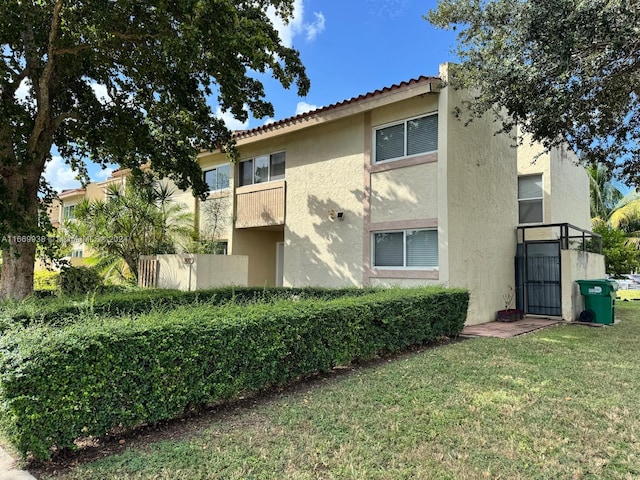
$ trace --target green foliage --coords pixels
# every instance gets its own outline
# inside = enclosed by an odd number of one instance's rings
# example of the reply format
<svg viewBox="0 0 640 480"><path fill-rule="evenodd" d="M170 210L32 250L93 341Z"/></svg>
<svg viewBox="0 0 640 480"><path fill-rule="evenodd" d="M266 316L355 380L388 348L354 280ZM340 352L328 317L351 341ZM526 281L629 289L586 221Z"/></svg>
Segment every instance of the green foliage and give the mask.
<svg viewBox="0 0 640 480"><path fill-rule="evenodd" d="M54 446L60 449L75 448L74 440L80 437L103 436L116 427L130 428L176 417L191 409L234 398L240 394L283 384L300 377L354 361L366 359L461 332L466 317L468 294L464 290L426 289L383 290L357 297L344 297L326 301L288 299L267 304L183 307L169 312L156 312L134 319L88 322L61 328L28 328L5 334L0 340L1 423L5 432L23 454L31 453L37 458L49 458Z"/></svg>
<svg viewBox="0 0 640 480"><path fill-rule="evenodd" d="M593 227L594 232L602 235L603 255L605 256L606 268L607 273L614 276L618 276L637 271L640 267L640 253L633 245L628 243L628 239L624 232L613 228L602 222Z"/></svg>
<svg viewBox="0 0 640 480"><path fill-rule="evenodd" d="M273 106L266 100L264 87L254 72L267 72L285 88L295 85L301 97L309 91L309 82L297 51L284 45L269 15L287 23L293 13L294 0L258 0L244 3L233 0L164 2L135 0L66 2L49 0L24 2L0 0L0 42L2 46L0 85L0 246L6 261L17 265L1 278L0 295L19 299L31 293L31 276L19 284L16 272L27 272L35 257L35 242L10 243L14 236L46 237L46 198L50 204L53 195L43 176L54 143L62 159L86 181L86 158L105 166L113 163L140 173L140 166L152 160L154 173L172 178L177 187L203 197L207 189L196 158L199 152L225 146L232 156L236 153L232 138L222 119L214 114L218 107L244 122L250 114L257 118L273 115Z"/></svg>
<svg viewBox="0 0 640 480"><path fill-rule="evenodd" d="M126 188L113 184L108 187L105 200L83 201L74 208L74 219L66 222L64 228L71 238L82 238L99 255L98 265L108 272L118 271L117 263L124 262L136 281L138 276L138 263L140 255L149 255L167 253L176 253L193 232L193 216L184 204L174 203L173 196L176 191L165 184L154 182L150 179L130 180ZM123 277L123 269L119 267L119 275Z"/></svg>
<svg viewBox="0 0 640 480"><path fill-rule="evenodd" d="M293 299L297 300L312 299L328 300L348 296L359 296L379 291L375 289L346 288L342 289L330 289L315 287L298 288L252 287L225 287L208 290L201 290L186 292L176 290L156 289L130 290L122 286L100 286L90 298L77 297L76 301L70 302L67 298L51 299L40 301L33 299L17 302L6 302L0 310L4 328L0 327L0 332L10 326L17 327L36 324L40 325L59 326L83 321L88 311L101 317L129 315L134 316L155 311L165 311L179 306L190 305L212 305L219 306L231 303L236 304L271 303L281 300Z"/></svg>
<svg viewBox="0 0 640 480"><path fill-rule="evenodd" d="M39 291L52 291L57 289L59 280L60 272L56 271L43 270L41 271L34 272L34 290Z"/></svg>
<svg viewBox="0 0 640 480"><path fill-rule="evenodd" d="M640 180L640 111L639 92L635 87L640 70L640 42L637 27L640 23L640 9L637 2L624 0L577 2L573 0L549 0L542 2L499 0L439 0L437 9L429 12L428 19L435 27L458 30L458 45L455 53L461 62L456 76L450 79L454 87L465 87L477 92L470 108L473 115L491 111L500 119L507 133L517 126L547 147L561 146L565 141L589 163L602 163L624 175L633 184Z"/></svg>
<svg viewBox="0 0 640 480"><path fill-rule="evenodd" d="M62 293L66 295L77 295L95 291L102 283L102 277L93 269L85 267L69 267L62 270L59 275L59 286Z"/></svg>

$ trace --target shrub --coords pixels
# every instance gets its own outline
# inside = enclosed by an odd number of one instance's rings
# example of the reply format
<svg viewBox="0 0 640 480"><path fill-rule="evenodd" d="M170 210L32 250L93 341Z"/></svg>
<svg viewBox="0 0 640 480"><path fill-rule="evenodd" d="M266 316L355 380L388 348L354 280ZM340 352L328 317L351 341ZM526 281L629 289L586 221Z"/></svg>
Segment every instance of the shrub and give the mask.
<svg viewBox="0 0 640 480"><path fill-rule="evenodd" d="M62 294L71 295L83 294L94 291L102 284L102 278L96 270L85 267L67 267L60 272L59 279L59 284Z"/></svg>
<svg viewBox="0 0 640 480"><path fill-rule="evenodd" d="M294 297L300 299L328 299L367 294L377 290L353 288L337 289L313 288L231 287L185 292L176 290L150 289L127 291L117 286L101 286L97 292L106 292L86 298L79 297L74 303L64 299L38 303L28 302L18 305L14 305L10 312L3 312L8 324L28 326L33 323L58 326L71 323L83 319L88 309L95 315L106 316L135 315L147 313L157 309L167 310L178 306L199 304L222 305L229 303L245 304L263 302L273 302Z"/></svg>
<svg viewBox="0 0 640 480"><path fill-rule="evenodd" d="M188 410L233 398L243 392L255 391L356 360L362 360L460 332L465 321L468 299L466 291L435 289L409 289L384 291L326 301L308 300L275 302L271 304L183 307L170 312L148 314L133 321L126 319L110 322L89 322L61 328L34 327L11 332L0 339L0 402L2 427L20 452L44 459L49 457L54 446L60 449L75 448L74 441L80 437L105 435L117 426L128 428L176 417Z"/></svg>
<svg viewBox="0 0 640 480"><path fill-rule="evenodd" d="M34 291L53 291L57 289L58 283L58 278L61 272L45 270L34 272Z"/></svg>

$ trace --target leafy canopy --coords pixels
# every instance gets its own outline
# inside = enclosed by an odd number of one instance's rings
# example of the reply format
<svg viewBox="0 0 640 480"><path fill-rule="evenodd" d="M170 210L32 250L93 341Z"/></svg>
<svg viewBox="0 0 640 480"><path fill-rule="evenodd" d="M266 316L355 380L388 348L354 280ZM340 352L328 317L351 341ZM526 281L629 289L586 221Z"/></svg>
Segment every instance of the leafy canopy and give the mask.
<svg viewBox="0 0 640 480"><path fill-rule="evenodd" d="M231 145L231 135L212 111L208 98L212 95L222 109L231 112L237 119L246 120L249 110L256 118L273 115L273 106L266 100L259 74L268 72L286 88L295 85L300 96L307 93L310 84L297 51L284 45L266 11L272 11L286 22L292 16L293 0L43 0L31 1L0 0L0 245L4 262L0 290L0 297L22 298L31 291L35 244L15 241L16 236L30 235L36 238L44 233L46 214L41 198L51 199L51 192L42 176L55 144L63 159L86 179L85 158L101 164L115 163L134 172L151 160L155 174L170 177L181 190L192 186L194 194L203 197L207 189L195 157L200 150Z"/></svg>
<svg viewBox="0 0 640 480"><path fill-rule="evenodd" d="M459 30L456 52L461 61L459 76L451 81L454 87L476 88L476 94L470 110L477 115L492 110L500 119L506 132L516 125L548 148L567 142L586 161L604 163L612 169L619 167L619 173L630 183L637 184L640 177L640 3L636 0L548 0L542 1L508 0L440 0L437 9L430 11L427 18L436 27Z"/></svg>

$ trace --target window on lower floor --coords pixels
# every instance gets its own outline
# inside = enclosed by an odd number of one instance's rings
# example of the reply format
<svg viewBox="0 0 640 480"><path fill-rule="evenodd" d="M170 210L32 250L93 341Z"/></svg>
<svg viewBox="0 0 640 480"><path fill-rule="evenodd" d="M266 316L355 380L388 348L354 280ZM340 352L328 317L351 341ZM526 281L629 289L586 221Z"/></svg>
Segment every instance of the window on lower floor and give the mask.
<svg viewBox="0 0 640 480"><path fill-rule="evenodd" d="M518 178L518 196L519 224L543 223L543 181L542 174L538 175L532 175L522 176Z"/></svg>
<svg viewBox="0 0 640 480"><path fill-rule="evenodd" d="M204 180L209 187L210 191L222 190L229 188L230 168L229 164L224 164L211 169L204 171Z"/></svg>
<svg viewBox="0 0 640 480"><path fill-rule="evenodd" d="M74 258L82 258L83 256L83 250L81 249L73 249L71 253L71 257Z"/></svg>
<svg viewBox="0 0 640 480"><path fill-rule="evenodd" d="M378 232L373 234L373 247L374 267L391 268L437 268L439 264L438 255L438 241L437 230L412 230L385 232Z"/></svg>
<svg viewBox="0 0 640 480"><path fill-rule="evenodd" d="M240 162L239 169L239 184L242 186L284 179L285 177L285 151L273 154L261 156Z"/></svg>

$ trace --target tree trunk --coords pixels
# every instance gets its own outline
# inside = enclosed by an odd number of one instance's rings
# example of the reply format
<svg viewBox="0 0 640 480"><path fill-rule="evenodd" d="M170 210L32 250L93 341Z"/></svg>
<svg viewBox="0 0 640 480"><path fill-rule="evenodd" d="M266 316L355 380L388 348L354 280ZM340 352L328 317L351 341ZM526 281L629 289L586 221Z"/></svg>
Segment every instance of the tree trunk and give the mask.
<svg viewBox="0 0 640 480"><path fill-rule="evenodd" d="M26 235L24 237L18 236L10 238L11 244L6 248L2 250L2 257L3 261L2 266L0 286L0 298L8 298L16 300L22 300L33 292L34 280L34 267L36 247L33 237Z"/></svg>
<svg viewBox="0 0 640 480"><path fill-rule="evenodd" d="M38 213L39 207L38 190L39 180L41 172L36 168L32 166L21 173L15 170L5 177L0 177L4 187L6 197L4 201L11 209L14 218L5 220L5 224L2 254L2 269L0 275L0 298L7 298L17 300L21 300L33 293L34 266L37 242L43 234L38 227Z"/></svg>

